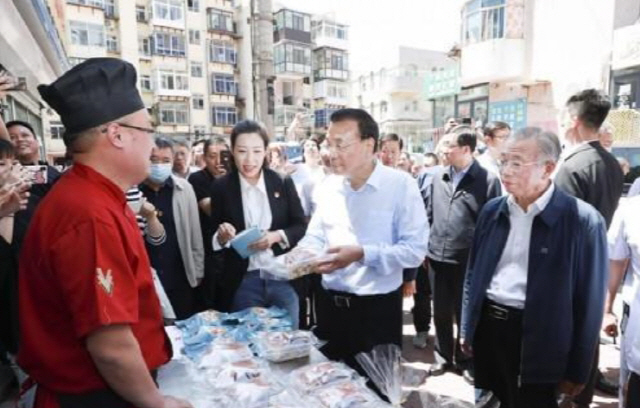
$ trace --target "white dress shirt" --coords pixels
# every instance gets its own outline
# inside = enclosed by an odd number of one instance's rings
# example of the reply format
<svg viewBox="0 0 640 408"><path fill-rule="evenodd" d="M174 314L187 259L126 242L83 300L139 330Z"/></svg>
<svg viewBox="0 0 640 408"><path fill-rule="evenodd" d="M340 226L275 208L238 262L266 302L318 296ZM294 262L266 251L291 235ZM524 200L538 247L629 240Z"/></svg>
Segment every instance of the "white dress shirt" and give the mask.
<svg viewBox="0 0 640 408"><path fill-rule="evenodd" d="M317 207L311 219L305 236L297 246L323 251L331 247L346 245L357 245L363 248L364 258L332 273L323 275L322 284L327 289L362 295L387 294L399 288L403 279L403 269L418 267L427 254L429 229L424 205L416 182L409 174L387 167L377 161L373 173L360 189L354 191L346 177L334 175L329 176L317 186L314 196L318 198Z"/></svg>
<svg viewBox="0 0 640 408"><path fill-rule="evenodd" d="M508 238L487 292L487 297L494 302L523 310L525 304L529 262L529 253L533 221L535 217L545 209L552 197L555 188L552 182L545 192L533 203L529 206L526 212L516 203L514 198L511 194L507 199L509 211L510 228Z"/></svg>
<svg viewBox="0 0 640 408"><path fill-rule="evenodd" d="M608 233L609 258L612 260L621 260L630 259L629 265L630 271L626 275L623 285L621 297L626 304L631 305L640 284L640 214L638 211L640 204L640 196L635 196L620 201L619 206L615 213L610 227Z"/></svg>
<svg viewBox="0 0 640 408"><path fill-rule="evenodd" d="M630 314L621 345L621 353L624 353L623 360L626 356L627 367L636 374L640 375L640 294L637 290L630 308Z"/></svg>
<svg viewBox="0 0 640 408"><path fill-rule="evenodd" d="M263 231L269 231L272 221L272 214L268 198L264 177L264 172L262 172L256 185L252 185L239 173L242 202L241 201L245 223L245 228L250 228L255 227ZM249 257L249 263L248 270L267 270L273 266L274 254L271 248L256 253ZM286 235L283 230L277 230L283 239L280 244L283 249L288 248L289 244ZM223 248L218 241L218 233L216 232L213 237L213 250L217 251ZM229 242L224 247L229 247Z"/></svg>
<svg viewBox="0 0 640 408"><path fill-rule="evenodd" d="M484 153L477 157L476 159L481 166L498 177L500 177L500 172L497 160L493 157L488 148Z"/></svg>

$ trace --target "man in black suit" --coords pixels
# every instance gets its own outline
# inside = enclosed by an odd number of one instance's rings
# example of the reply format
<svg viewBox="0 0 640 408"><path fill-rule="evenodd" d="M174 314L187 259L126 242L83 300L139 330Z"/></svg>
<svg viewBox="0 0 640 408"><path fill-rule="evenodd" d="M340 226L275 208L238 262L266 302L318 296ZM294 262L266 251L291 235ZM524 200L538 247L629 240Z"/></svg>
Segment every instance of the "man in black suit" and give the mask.
<svg viewBox="0 0 640 408"><path fill-rule="evenodd" d="M453 129L443 139L443 152L449 164L435 175L431 187L431 199L428 203L427 213L431 227L428 256L430 265L434 308L434 321L436 329L436 363L430 369L430 375L440 375L457 365L459 370L464 370L464 377L468 382L472 382L472 375L460 349L458 339L454 338L453 331L454 322L460 326L461 320L462 297L463 285L468 256L474 233L476 220L484 204L491 199L502 195L498 177L485 169L472 157L476 144L476 133L472 127L461 125Z"/></svg>
<svg viewBox="0 0 640 408"><path fill-rule="evenodd" d="M564 159L555 177L555 182L558 188L590 204L598 210L605 220L608 229L622 193L624 178L621 168L615 157L604 149L599 140L599 130L608 115L611 105L606 95L594 89L587 89L572 96L567 102L562 125L567 143ZM602 384L604 380L598 369L599 354L597 348L590 378L583 392L573 400L578 407L588 407L593 399L594 388L613 388L607 383Z"/></svg>

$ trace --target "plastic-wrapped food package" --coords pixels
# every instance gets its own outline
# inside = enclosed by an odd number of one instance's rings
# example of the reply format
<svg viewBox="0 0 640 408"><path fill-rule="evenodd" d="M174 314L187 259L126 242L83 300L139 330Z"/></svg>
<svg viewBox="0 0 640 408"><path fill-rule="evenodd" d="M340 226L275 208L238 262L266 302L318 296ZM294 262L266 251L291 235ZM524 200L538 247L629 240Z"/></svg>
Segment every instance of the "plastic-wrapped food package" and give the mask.
<svg viewBox="0 0 640 408"><path fill-rule="evenodd" d="M230 338L221 338L213 342L212 346L208 352L204 355L202 357L198 365L199 368L217 368L226 363L231 363L239 361L250 360L253 358L253 354L249 347L246 343L241 343Z"/></svg>
<svg viewBox="0 0 640 408"><path fill-rule="evenodd" d="M310 398L303 398L296 393L289 390L285 390L277 395L272 396L269 400L268 408L320 408L320 405L314 400Z"/></svg>
<svg viewBox="0 0 640 408"><path fill-rule="evenodd" d="M355 380L357 377L357 373L346 365L342 363L333 362L329 361L305 366L295 370L290 375L290 382L296 389L305 394L312 392L321 387L331 384Z"/></svg>
<svg viewBox="0 0 640 408"><path fill-rule="evenodd" d="M254 344L257 351L258 355L272 362L281 362L303 357L309 356L311 348L311 346L318 341L310 331L285 331L263 332L257 333L254 339Z"/></svg>
<svg viewBox="0 0 640 408"><path fill-rule="evenodd" d="M269 373L269 367L264 361L255 359L248 359L250 360L237 361L232 363L228 363L224 365L218 375L213 378L209 378L210 383L217 388L226 388L234 386L238 383L244 383L248 382L257 383L265 383L269 384L267 377Z"/></svg>
<svg viewBox="0 0 640 408"><path fill-rule="evenodd" d="M373 403L380 401L379 397L366 387L363 380L360 381L346 382L331 384L325 387L319 388L311 394L321 403L323 407L330 408L364 408Z"/></svg>
<svg viewBox="0 0 640 408"><path fill-rule="evenodd" d="M335 255L329 254L313 249L301 247L297 247L283 255L276 257L266 269L266 272L261 272L261 277L266 279L283 280L292 280L313 273L317 264L324 262L328 262L334 259Z"/></svg>

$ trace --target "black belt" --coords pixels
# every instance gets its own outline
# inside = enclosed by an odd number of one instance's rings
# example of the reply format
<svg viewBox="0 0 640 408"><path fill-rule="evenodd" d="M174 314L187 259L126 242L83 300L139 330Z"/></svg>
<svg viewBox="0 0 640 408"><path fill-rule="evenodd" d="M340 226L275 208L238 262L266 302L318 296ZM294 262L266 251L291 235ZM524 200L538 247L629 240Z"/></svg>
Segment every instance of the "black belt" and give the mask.
<svg viewBox="0 0 640 408"><path fill-rule="evenodd" d="M483 315L495 320L501 320L505 321L521 319L523 314L523 310L499 304L493 301L486 299L483 305Z"/></svg>
<svg viewBox="0 0 640 408"><path fill-rule="evenodd" d="M357 295L352 293L323 289L323 290L327 295L333 305L338 308L350 309L357 307L365 306L373 302L377 302L381 300L390 298L397 294L401 287L398 288L398 289L385 294L365 295Z"/></svg>

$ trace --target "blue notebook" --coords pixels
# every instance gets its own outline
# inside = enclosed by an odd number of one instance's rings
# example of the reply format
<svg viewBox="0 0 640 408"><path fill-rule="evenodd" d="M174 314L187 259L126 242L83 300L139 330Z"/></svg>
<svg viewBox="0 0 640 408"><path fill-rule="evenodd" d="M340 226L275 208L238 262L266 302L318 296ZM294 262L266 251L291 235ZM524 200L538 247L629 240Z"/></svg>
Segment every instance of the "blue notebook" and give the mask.
<svg viewBox="0 0 640 408"><path fill-rule="evenodd" d="M263 236L263 231L255 227L251 227L243 231L234 237L230 242L231 247L244 259L245 259L257 252L257 251L250 249L249 245L258 240Z"/></svg>

